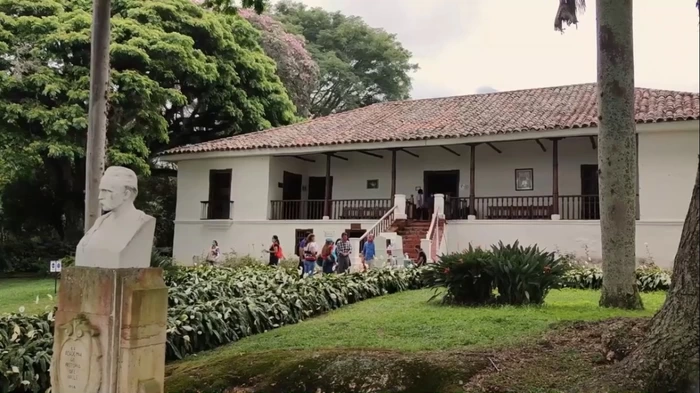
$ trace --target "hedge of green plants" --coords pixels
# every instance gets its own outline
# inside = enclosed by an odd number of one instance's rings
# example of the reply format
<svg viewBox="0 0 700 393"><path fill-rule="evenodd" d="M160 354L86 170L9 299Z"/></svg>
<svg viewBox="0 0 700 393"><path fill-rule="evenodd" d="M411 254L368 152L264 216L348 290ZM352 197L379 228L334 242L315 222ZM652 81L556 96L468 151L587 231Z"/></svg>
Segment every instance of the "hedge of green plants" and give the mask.
<svg viewBox="0 0 700 393"><path fill-rule="evenodd" d="M284 325L293 324L310 317L353 303L377 296L421 287L420 273L417 269L371 271L364 274L332 275L301 279L292 271L256 266L247 266L235 269L202 267L169 269L166 273L166 282L169 287L169 300L166 356L168 360L175 360L194 353L215 348L247 336L267 331ZM0 393L17 392L44 392L50 384L48 371L52 354L53 336L53 312L38 316L16 314L0 317Z"/></svg>
<svg viewBox="0 0 700 393"><path fill-rule="evenodd" d="M561 287L583 289L600 289L602 284L603 272L600 267L572 266L563 274ZM671 272L655 266L642 266L636 269L637 285L639 290L644 292L668 290L671 282Z"/></svg>

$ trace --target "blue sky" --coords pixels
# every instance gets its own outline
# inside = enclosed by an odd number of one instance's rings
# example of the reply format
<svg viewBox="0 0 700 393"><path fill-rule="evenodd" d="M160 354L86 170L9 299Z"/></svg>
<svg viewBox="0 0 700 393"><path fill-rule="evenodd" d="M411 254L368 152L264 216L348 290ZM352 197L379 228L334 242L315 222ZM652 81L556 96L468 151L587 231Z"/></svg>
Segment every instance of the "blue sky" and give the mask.
<svg viewBox="0 0 700 393"><path fill-rule="evenodd" d="M596 77L595 1L591 0L577 27L571 26L563 36L552 29L557 0L300 0L308 5L360 16L369 24L396 34L405 47L412 51L421 68L413 76L413 98L423 98L571 84L594 82ZM698 14L694 0L634 0L636 86L698 92L700 88L700 49Z"/></svg>

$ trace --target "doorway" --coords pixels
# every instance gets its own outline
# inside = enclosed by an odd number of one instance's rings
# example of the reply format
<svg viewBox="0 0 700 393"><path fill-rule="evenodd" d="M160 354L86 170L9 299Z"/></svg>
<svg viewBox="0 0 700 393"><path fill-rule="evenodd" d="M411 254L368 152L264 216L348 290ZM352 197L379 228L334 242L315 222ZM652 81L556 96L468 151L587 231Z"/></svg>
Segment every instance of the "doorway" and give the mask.
<svg viewBox="0 0 700 393"><path fill-rule="evenodd" d="M580 208L580 218L586 220L596 220L600 219L598 169L598 165L590 164L585 165L581 165L581 192L582 196Z"/></svg>
<svg viewBox="0 0 700 393"><path fill-rule="evenodd" d="M460 170L444 170L442 171L424 171L424 196L431 216L433 212L433 195L437 194L441 194L445 195L445 213L449 218L452 205L456 204L458 200L459 194Z"/></svg>
<svg viewBox="0 0 700 393"><path fill-rule="evenodd" d="M324 206L326 183L326 176L322 177L309 177L307 210L308 219L321 219L324 214ZM331 192L330 199L332 199L333 177L330 177Z"/></svg>
<svg viewBox="0 0 700 393"><path fill-rule="evenodd" d="M206 219L231 219L231 198L232 170L230 169L223 170L210 170L209 177L209 193Z"/></svg>
<svg viewBox="0 0 700 393"><path fill-rule="evenodd" d="M281 214L283 219L297 219L301 218L302 181L302 175L284 171L283 173L282 210Z"/></svg>

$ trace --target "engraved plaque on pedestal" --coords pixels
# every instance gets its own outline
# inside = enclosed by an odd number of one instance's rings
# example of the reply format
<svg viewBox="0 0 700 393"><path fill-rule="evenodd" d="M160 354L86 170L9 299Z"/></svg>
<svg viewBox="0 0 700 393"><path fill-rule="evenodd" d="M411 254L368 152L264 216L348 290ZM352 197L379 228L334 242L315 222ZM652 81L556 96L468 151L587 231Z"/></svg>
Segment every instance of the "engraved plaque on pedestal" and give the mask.
<svg viewBox="0 0 700 393"><path fill-rule="evenodd" d="M57 393L88 393L97 392L100 388L102 373L102 355L98 337L99 333L89 322L86 317L80 315L70 322L60 327L61 331L60 337L61 341L58 352L54 354L52 369L53 391Z"/></svg>

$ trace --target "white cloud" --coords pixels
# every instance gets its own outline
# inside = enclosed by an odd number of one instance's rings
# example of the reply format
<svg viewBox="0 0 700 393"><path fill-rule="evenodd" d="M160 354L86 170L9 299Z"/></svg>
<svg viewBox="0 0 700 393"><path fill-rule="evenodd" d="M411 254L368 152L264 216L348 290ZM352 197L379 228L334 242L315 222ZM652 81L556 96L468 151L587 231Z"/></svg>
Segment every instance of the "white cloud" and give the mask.
<svg viewBox="0 0 700 393"><path fill-rule="evenodd" d="M557 1L553 0L320 0L301 0L306 4L360 16L369 24L397 34L399 40L412 52L421 69L414 74L414 97L418 98L475 93L482 86L492 86L499 90L506 90L594 82L596 77L595 3L591 1L577 28L572 26L562 35L552 30ZM637 0L634 4L635 73L636 85L642 87L694 91L700 90L700 42L697 10L692 0Z"/></svg>

